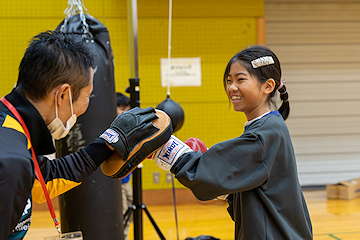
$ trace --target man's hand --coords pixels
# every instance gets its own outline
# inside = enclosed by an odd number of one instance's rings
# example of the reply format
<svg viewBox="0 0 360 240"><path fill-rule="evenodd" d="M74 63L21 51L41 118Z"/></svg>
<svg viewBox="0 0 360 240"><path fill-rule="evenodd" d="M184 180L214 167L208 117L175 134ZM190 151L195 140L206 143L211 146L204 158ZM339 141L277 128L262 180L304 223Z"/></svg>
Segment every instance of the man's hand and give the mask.
<svg viewBox="0 0 360 240"><path fill-rule="evenodd" d="M152 121L158 118L155 114L155 110L152 108L147 108L143 109L136 107L126 112L119 114L115 120L111 123L110 128L105 131L100 137L106 141L109 145L115 149L124 160L127 160L129 154L136 144L140 142L144 139L149 137L155 134L159 129L155 127L152 123Z"/></svg>
<svg viewBox="0 0 360 240"><path fill-rule="evenodd" d="M149 155L154 152L167 142L172 134L171 119L165 112L151 108L142 109L137 107L120 114L111 124L109 129L106 130L100 137L112 148L116 151L117 155L113 156L102 163L101 168L104 174L113 178L122 178L128 175L132 171Z"/></svg>

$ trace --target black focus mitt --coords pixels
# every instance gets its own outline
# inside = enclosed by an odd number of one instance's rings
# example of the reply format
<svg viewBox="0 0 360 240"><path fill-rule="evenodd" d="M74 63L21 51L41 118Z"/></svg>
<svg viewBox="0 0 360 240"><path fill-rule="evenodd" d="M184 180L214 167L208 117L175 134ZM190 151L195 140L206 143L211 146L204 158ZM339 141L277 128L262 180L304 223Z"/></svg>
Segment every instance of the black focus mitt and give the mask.
<svg viewBox="0 0 360 240"><path fill-rule="evenodd" d="M171 120L169 116L165 112L151 108L141 108L137 107L122 113L112 122L110 126L100 137L112 146L117 153L101 164L101 169L104 174L113 178L124 178L130 173L149 155L166 143L169 139L172 133Z"/></svg>

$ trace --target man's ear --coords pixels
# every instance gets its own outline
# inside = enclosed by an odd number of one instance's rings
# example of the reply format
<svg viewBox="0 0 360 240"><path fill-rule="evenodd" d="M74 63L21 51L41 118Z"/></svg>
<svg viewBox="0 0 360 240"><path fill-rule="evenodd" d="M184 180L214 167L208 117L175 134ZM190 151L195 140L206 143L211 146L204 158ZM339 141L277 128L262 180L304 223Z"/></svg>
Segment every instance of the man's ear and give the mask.
<svg viewBox="0 0 360 240"><path fill-rule="evenodd" d="M269 94L273 92L276 85L275 80L273 78L269 78L264 84L264 92L265 94Z"/></svg>
<svg viewBox="0 0 360 240"><path fill-rule="evenodd" d="M64 84L59 85L58 89L57 100L58 107L59 107L63 104L64 100L67 104L69 101L69 91L70 85L66 83Z"/></svg>

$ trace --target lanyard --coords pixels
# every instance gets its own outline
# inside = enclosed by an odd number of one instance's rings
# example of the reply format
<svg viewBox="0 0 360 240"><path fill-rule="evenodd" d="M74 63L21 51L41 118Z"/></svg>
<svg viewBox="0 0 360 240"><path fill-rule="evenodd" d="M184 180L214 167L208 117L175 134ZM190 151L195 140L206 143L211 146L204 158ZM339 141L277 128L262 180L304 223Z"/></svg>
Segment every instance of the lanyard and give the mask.
<svg viewBox="0 0 360 240"><path fill-rule="evenodd" d="M41 185L46 198L47 204L55 225L55 227L59 234L61 234L60 224L59 223L56 217L54 209L48 192L46 186L44 179L42 174L37 160L35 154L32 143L31 145L32 157L35 167L35 174ZM25 132L25 134L30 142L31 144L31 140L29 132L27 127L25 123L20 115L13 105L4 97L1 100L4 104L15 116L19 121Z"/></svg>

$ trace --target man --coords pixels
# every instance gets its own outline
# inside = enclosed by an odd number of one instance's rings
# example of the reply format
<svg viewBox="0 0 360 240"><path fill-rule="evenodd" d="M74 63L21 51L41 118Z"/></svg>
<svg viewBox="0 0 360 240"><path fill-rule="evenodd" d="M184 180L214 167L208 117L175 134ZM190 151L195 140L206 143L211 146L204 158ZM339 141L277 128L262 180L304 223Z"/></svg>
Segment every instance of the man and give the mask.
<svg viewBox="0 0 360 240"><path fill-rule="evenodd" d="M129 136L124 137L119 135L122 141L116 142L116 146L109 146L114 142L106 142L101 137L77 152L51 161L42 155L54 154L53 139L59 139L65 137L76 121L77 117L85 112L89 104L89 98L93 89L93 59L91 54L84 44L80 36L47 31L33 38L20 64L17 85L5 98L0 104L0 240L13 239L23 239L30 225L31 218L32 200L39 202L45 202L44 193L35 175L34 164L31 153L33 148L50 196L55 197L78 185L91 174L108 158L113 155L114 148L118 152L117 146L125 150L124 145L128 146ZM122 128L121 121L113 122L109 128L116 127ZM122 159L127 159L124 155L130 151L121 150ZM6 100L15 108L15 113L7 103L5 106ZM27 127L30 137L25 136ZM156 118L155 114L151 113L151 119ZM16 111L21 116L15 115ZM22 119L25 124L20 124ZM149 117L147 112L144 116ZM144 137L149 136L146 132Z"/></svg>

